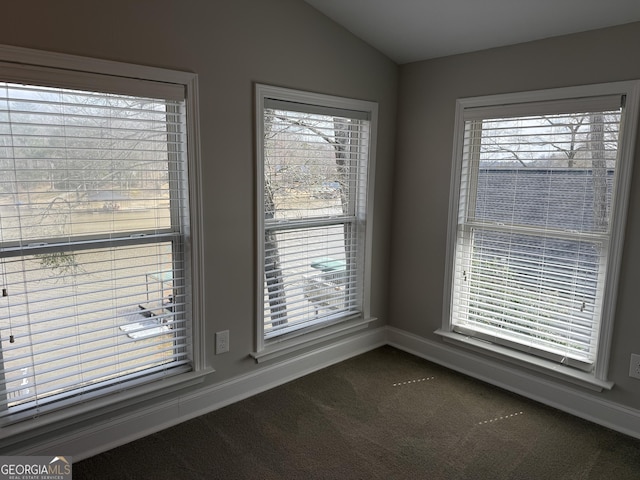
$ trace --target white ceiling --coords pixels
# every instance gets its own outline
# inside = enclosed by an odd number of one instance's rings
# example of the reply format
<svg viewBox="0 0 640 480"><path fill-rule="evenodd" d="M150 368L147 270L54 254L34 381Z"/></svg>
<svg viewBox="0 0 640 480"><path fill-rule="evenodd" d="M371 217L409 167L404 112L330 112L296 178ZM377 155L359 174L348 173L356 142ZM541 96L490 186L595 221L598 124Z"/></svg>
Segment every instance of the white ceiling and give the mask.
<svg viewBox="0 0 640 480"><path fill-rule="evenodd" d="M640 20L640 0L304 0L308 3L399 64L479 50L628 23Z"/></svg>

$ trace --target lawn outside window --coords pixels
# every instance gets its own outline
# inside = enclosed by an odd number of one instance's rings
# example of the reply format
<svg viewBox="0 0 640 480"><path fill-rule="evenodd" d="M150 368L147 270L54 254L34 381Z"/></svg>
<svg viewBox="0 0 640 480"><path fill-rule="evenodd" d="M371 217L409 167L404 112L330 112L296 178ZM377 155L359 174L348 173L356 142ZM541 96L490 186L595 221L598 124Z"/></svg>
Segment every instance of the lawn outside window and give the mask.
<svg viewBox="0 0 640 480"><path fill-rule="evenodd" d="M637 124L639 82L616 83L458 100L457 104L444 316L442 329L437 332L449 340L473 344L476 349L505 353L519 361L603 383L606 379L615 300Z"/></svg>
<svg viewBox="0 0 640 480"><path fill-rule="evenodd" d="M303 343L327 334L329 326L342 331L346 322L369 321L369 305L371 216L377 104L263 85L256 85L259 236L259 256L257 290L260 307L255 358L259 361L268 352L288 342L296 347Z"/></svg>
<svg viewBox="0 0 640 480"><path fill-rule="evenodd" d="M198 172L195 104L197 81L196 75L8 47L0 49L4 63L0 63L0 280L3 286L0 301L0 425L10 426L2 432L15 433L12 423L38 416L20 425L21 429L72 416L81 408L84 412L100 397L100 405L145 392L164 387L197 377L203 369L203 353L199 345L202 312L198 260L200 254L199 228L191 218L197 218L199 187L190 175Z"/></svg>

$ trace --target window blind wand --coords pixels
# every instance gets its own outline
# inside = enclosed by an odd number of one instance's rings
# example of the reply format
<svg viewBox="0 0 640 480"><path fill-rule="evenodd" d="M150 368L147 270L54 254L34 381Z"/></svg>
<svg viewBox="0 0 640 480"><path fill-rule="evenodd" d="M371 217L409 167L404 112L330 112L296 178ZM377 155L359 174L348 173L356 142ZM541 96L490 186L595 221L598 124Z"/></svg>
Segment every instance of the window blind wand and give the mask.
<svg viewBox="0 0 640 480"><path fill-rule="evenodd" d="M8 290L5 286L3 289L2 287L2 297L8 297ZM13 334L12 333L9 337L9 342L11 343L15 343L15 338Z"/></svg>

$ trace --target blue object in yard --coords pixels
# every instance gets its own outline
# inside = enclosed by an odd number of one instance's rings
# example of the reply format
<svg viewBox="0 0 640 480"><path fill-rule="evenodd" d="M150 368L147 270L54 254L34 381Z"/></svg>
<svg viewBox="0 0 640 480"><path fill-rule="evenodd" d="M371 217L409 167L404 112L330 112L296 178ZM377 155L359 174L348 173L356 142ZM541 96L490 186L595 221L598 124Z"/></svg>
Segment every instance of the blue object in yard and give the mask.
<svg viewBox="0 0 640 480"><path fill-rule="evenodd" d="M320 270L323 272L331 272L344 271L346 268L346 262L342 260L336 260L328 257L326 258L321 258L313 260L310 264L312 268Z"/></svg>
<svg viewBox="0 0 640 480"><path fill-rule="evenodd" d="M339 283L343 283L346 279L346 262L343 260L336 260L328 257L326 258L319 258L312 261L310 265L313 268L322 272L319 276L324 281Z"/></svg>

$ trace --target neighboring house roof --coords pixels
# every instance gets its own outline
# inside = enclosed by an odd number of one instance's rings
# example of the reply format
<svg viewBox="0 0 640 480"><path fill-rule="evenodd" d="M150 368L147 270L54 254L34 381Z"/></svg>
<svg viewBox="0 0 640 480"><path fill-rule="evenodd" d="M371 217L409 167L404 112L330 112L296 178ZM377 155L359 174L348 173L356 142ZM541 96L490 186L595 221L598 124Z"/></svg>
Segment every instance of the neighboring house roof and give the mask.
<svg viewBox="0 0 640 480"><path fill-rule="evenodd" d="M594 188L598 181L591 169L522 169L480 169L479 173L476 200L476 219L508 224L512 223L539 226L545 226L570 230L593 231L597 213L595 213ZM609 211L613 180L613 170L608 170L605 177L601 180L606 187L606 196L605 209Z"/></svg>

